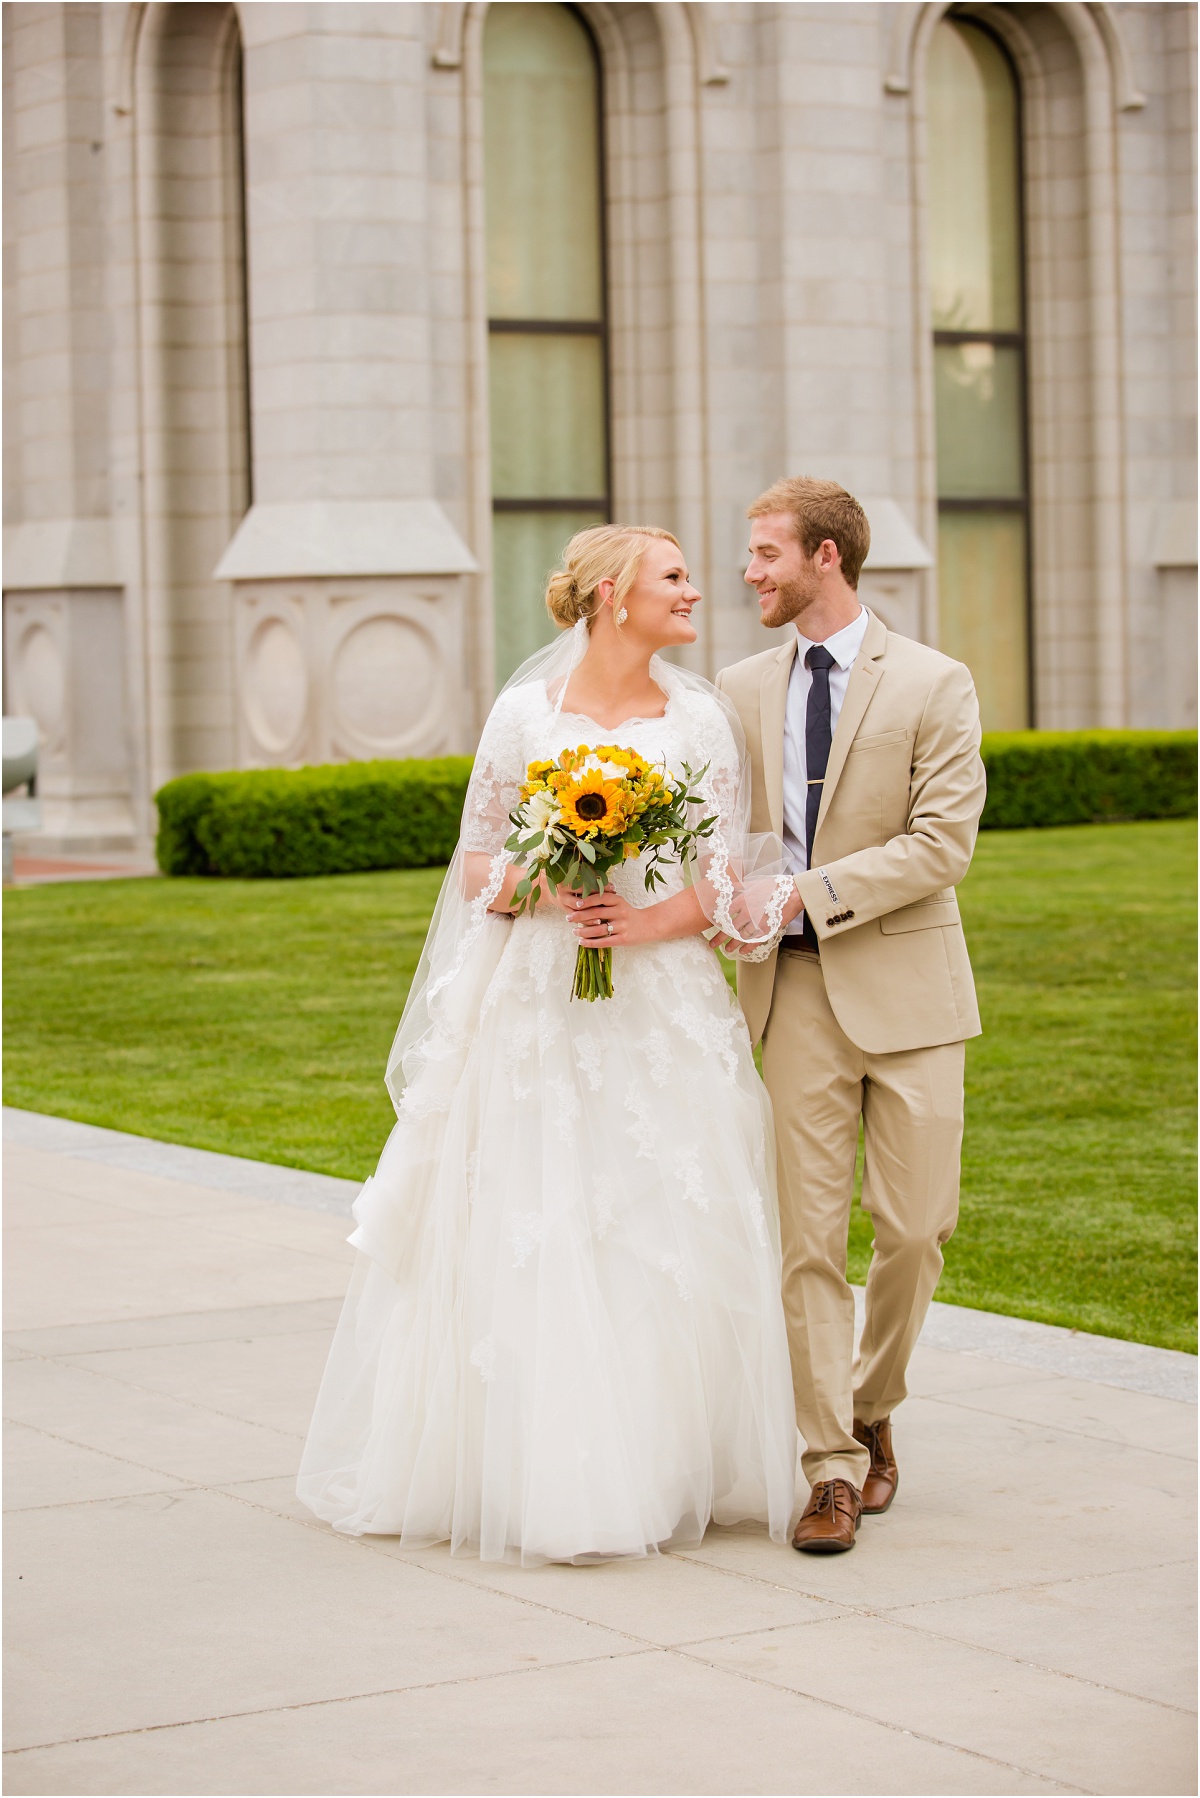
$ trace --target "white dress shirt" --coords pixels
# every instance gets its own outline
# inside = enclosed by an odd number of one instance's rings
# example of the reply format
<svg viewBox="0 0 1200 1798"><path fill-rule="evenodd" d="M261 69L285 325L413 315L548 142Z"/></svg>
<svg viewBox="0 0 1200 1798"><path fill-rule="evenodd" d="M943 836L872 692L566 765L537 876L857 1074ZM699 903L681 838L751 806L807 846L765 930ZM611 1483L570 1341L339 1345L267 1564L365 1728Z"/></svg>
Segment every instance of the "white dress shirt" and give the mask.
<svg viewBox="0 0 1200 1798"><path fill-rule="evenodd" d="M783 839L786 862L795 876L808 870L805 836L807 795L806 723L808 699L812 683L812 674L805 664L805 655L816 645L797 630L798 650L791 669L785 715L783 765ZM823 646L835 660L829 674L831 736L836 728L848 684L849 674L864 639L870 615L861 607L856 619L825 641ZM800 935L803 925L803 911L788 926L786 935Z"/></svg>

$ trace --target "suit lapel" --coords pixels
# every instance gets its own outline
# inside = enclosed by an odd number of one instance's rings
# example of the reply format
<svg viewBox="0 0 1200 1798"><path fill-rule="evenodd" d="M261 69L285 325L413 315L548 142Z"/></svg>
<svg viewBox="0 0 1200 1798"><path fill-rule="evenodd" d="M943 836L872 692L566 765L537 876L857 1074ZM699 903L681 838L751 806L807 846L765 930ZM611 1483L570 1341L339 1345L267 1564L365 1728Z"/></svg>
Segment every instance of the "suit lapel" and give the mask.
<svg viewBox="0 0 1200 1798"><path fill-rule="evenodd" d="M845 695L832 741L817 822L818 830L827 813L850 748L883 672L882 661L886 645L887 631L879 618L871 612L861 648L851 670Z"/></svg>
<svg viewBox="0 0 1200 1798"><path fill-rule="evenodd" d="M794 631L789 642L781 649L777 658L768 668L760 687L760 721L764 780L771 830L780 837L783 830L783 742L788 688L797 642Z"/></svg>

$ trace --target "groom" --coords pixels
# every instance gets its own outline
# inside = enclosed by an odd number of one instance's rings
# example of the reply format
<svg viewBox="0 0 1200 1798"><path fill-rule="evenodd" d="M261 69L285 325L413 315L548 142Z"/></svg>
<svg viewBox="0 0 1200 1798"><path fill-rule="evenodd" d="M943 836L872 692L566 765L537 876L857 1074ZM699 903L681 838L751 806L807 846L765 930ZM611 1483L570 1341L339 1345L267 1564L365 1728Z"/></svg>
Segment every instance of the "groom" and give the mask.
<svg viewBox="0 0 1200 1798"><path fill-rule="evenodd" d="M764 626L794 625L785 642L721 672L717 683L742 717L753 772L752 830L780 834L797 885L780 950L767 961L739 967L739 993L753 1039L762 1038L764 1072L777 1126L784 1299L804 1470L812 1491L792 1541L802 1552L833 1553L853 1548L859 1515L887 1510L898 1482L890 1415L906 1394L905 1371L937 1282L957 1215L963 1112L964 1041L981 1030L955 890L969 866L985 792L977 699L968 669L927 647L894 634L858 602L857 579L869 546L869 525L860 504L836 483L798 478L778 481L751 506L750 561L744 579L757 590ZM846 1277L847 1241L860 1117L866 1137L862 1203L873 1219L874 1238L859 1359L853 1360L854 1302Z"/></svg>

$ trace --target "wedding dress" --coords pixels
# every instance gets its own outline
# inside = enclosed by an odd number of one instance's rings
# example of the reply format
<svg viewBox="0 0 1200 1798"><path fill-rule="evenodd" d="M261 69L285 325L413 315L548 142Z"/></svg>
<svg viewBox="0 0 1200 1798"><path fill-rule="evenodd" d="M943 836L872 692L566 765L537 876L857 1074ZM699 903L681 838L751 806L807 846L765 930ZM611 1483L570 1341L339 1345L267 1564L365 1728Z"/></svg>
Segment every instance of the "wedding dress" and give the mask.
<svg viewBox="0 0 1200 1798"><path fill-rule="evenodd" d="M449 1540L453 1551L532 1564L645 1553L699 1542L707 1525L760 1519L783 1542L794 1504L797 1437L783 1312L770 1114L744 1022L712 948L701 936L613 951L613 998L586 1004L571 997L577 943L566 914L548 902L517 920L487 912L509 865L503 846L527 764L581 744L619 743L672 770L706 770L701 785L717 828L692 876L720 927L731 930L734 888L742 937L771 947L789 880L747 832L744 751L716 690L655 660L666 712L609 729L559 708L571 666L587 643L586 639L529 663L497 701L477 753L459 851L450 869L388 1070L398 1121L354 1208L358 1259L324 1376L297 1484L301 1500L341 1532L392 1534L413 1545ZM633 906L649 904L639 857L617 869L612 882ZM656 899L679 889L686 875L673 863Z"/></svg>

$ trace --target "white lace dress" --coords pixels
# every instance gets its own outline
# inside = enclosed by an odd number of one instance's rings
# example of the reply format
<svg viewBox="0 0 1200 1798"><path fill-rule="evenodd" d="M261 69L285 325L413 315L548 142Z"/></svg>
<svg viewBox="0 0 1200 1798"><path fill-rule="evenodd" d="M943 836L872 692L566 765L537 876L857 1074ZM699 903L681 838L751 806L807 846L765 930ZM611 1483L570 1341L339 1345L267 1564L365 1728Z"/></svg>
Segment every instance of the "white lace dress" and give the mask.
<svg viewBox="0 0 1200 1798"><path fill-rule="evenodd" d="M701 937L614 951L614 998L589 1004L571 999L576 941L566 917L550 904L519 920L482 915L495 877L480 897L470 951L411 1055L395 1129L355 1208L360 1255L321 1389L299 1479L299 1497L334 1527L531 1563L644 1553L699 1541L708 1523L760 1519L782 1541L793 1509L797 1439L783 1314L769 1108L743 1020L714 952ZM675 771L710 760L720 709L695 692L674 693L664 717L632 721L613 731L553 708L541 698L497 705L481 745L462 839L464 852L490 855L528 762L580 743L618 742ZM613 882L634 906L650 903L637 860L618 870Z"/></svg>

